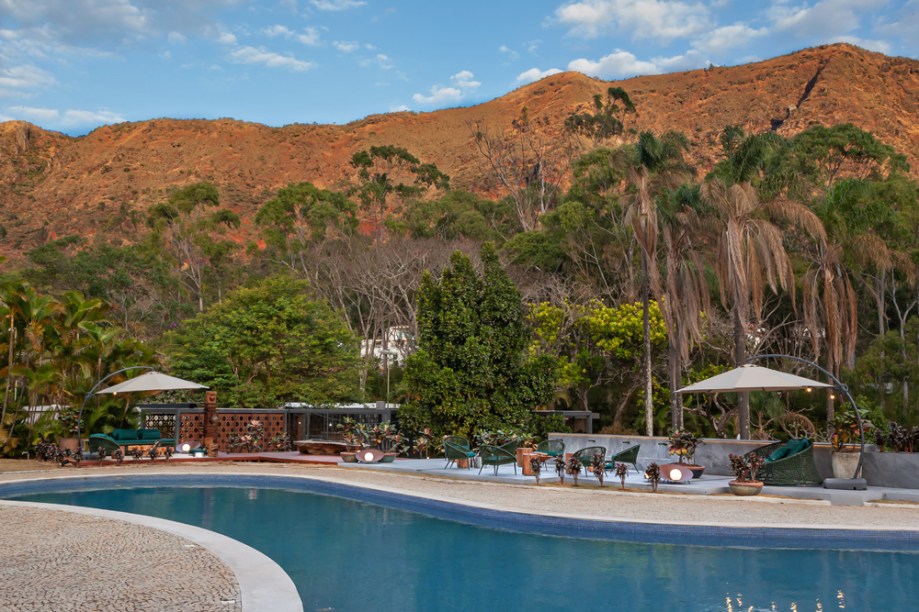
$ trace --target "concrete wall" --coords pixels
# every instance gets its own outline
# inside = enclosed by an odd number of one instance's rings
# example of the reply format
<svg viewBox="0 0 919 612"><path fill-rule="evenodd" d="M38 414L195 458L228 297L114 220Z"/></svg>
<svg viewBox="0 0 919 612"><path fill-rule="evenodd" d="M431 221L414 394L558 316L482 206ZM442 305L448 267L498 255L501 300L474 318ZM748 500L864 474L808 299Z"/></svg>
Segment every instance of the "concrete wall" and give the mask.
<svg viewBox="0 0 919 612"><path fill-rule="evenodd" d="M870 486L919 489L919 453L904 453L880 452L875 445L866 445L863 463L863 476ZM553 434L548 437L564 441L568 453L590 446L603 446L610 455L635 444L641 444L638 462L640 466L645 467L654 461L660 464L676 461L676 457L667 454L667 437L659 437L588 434ZM728 454L742 454L772 442L744 441L725 439L705 439L696 451L694 462L706 468L705 474L716 475L732 475ZM814 459L817 470L822 478L833 477L831 461L832 447L825 443L817 443L814 449Z"/></svg>

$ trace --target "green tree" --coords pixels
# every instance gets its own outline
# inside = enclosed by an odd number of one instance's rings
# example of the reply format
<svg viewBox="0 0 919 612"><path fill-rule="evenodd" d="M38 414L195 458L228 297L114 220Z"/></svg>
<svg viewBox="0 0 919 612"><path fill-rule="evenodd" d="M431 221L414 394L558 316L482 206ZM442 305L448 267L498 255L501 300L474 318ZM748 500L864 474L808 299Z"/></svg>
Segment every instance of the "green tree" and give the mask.
<svg viewBox="0 0 919 612"><path fill-rule="evenodd" d="M530 411L550 401L552 386L552 374L544 359L529 359L526 352L529 336L524 320L524 311L519 293L504 271L492 246L487 244L481 251L483 273L477 274L470 259L459 251L455 252L439 280L425 272L418 297L419 349L408 358L405 379L411 403L404 409L406 423L414 430L429 427L437 434L457 434L471 436L484 431L506 428L526 428L533 419Z"/></svg>
<svg viewBox="0 0 919 612"><path fill-rule="evenodd" d="M358 342L340 315L323 302L311 298L309 283L277 275L264 279L251 287L239 289L231 293L220 303L184 323L181 329L167 336L165 348L170 366L175 373L220 390L226 403L248 407L274 407L283 402L300 401L317 403L353 399L356 393L357 374L356 365Z"/></svg>
<svg viewBox="0 0 919 612"><path fill-rule="evenodd" d="M601 94L595 94L593 98L593 112L572 113L565 121L565 126L570 132L589 137L595 147L603 141L623 133L624 125L622 118L628 113L635 113L636 109L626 91L618 87L609 87L606 92L605 101Z"/></svg>
<svg viewBox="0 0 919 612"><path fill-rule="evenodd" d="M430 188L445 191L449 189L449 177L438 170L434 164L424 164L406 149L392 145L374 146L354 154L351 160L351 166L355 169L357 184L352 192L358 199L362 208L369 214L377 232L383 232L391 204L390 199L394 196L402 203L419 196Z"/></svg>

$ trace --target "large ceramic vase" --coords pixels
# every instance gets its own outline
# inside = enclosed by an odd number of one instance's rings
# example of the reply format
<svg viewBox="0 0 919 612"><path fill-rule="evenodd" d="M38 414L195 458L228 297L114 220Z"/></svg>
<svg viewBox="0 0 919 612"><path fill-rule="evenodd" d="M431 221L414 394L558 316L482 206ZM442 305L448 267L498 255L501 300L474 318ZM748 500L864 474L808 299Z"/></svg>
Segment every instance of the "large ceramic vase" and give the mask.
<svg viewBox="0 0 919 612"><path fill-rule="evenodd" d="M858 449L851 451L834 451L831 455L831 460L834 477L838 479L850 479L854 478L860 454Z"/></svg>
<svg viewBox="0 0 919 612"><path fill-rule="evenodd" d="M730 490L734 495L741 496L752 496L757 495L763 490L764 483L760 481L743 481L732 480L728 484Z"/></svg>

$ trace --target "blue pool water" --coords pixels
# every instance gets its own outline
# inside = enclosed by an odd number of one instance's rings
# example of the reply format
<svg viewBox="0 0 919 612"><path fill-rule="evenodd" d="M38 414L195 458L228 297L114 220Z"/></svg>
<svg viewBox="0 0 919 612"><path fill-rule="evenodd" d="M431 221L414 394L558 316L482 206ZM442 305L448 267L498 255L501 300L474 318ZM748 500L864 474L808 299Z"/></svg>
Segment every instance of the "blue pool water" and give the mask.
<svg viewBox="0 0 919 612"><path fill-rule="evenodd" d="M519 610L724 610L915 610L919 599L919 554L857 551L752 549L629 543L543 536L484 528L329 495L279 489L200 487L119 488L35 494L17 499L103 508L160 517L214 530L259 549L280 564L296 583L306 611Z"/></svg>

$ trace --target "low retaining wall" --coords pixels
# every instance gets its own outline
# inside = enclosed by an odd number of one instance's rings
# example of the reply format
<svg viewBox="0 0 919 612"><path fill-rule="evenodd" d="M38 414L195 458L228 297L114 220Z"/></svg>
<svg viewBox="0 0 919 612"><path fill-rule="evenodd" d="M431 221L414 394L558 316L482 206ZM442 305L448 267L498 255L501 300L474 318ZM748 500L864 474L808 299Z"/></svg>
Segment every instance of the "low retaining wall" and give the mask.
<svg viewBox="0 0 919 612"><path fill-rule="evenodd" d="M915 489L919 489L919 453L880 452L875 445L866 445L862 474L870 486ZM615 453L635 444L641 444L638 460L639 465L643 467L653 462L661 463L676 462L676 457L667 454L667 437L658 436L652 437L640 436L585 434L571 434L551 433L548 438L563 440L568 453L590 446L602 446L607 449L607 454ZM707 475L732 475L728 454L742 454L771 443L767 441L746 441L727 439L704 439L695 454L694 463L705 466ZM825 443L817 443L814 448L814 459L817 470L822 478L833 477L831 462L832 447Z"/></svg>

